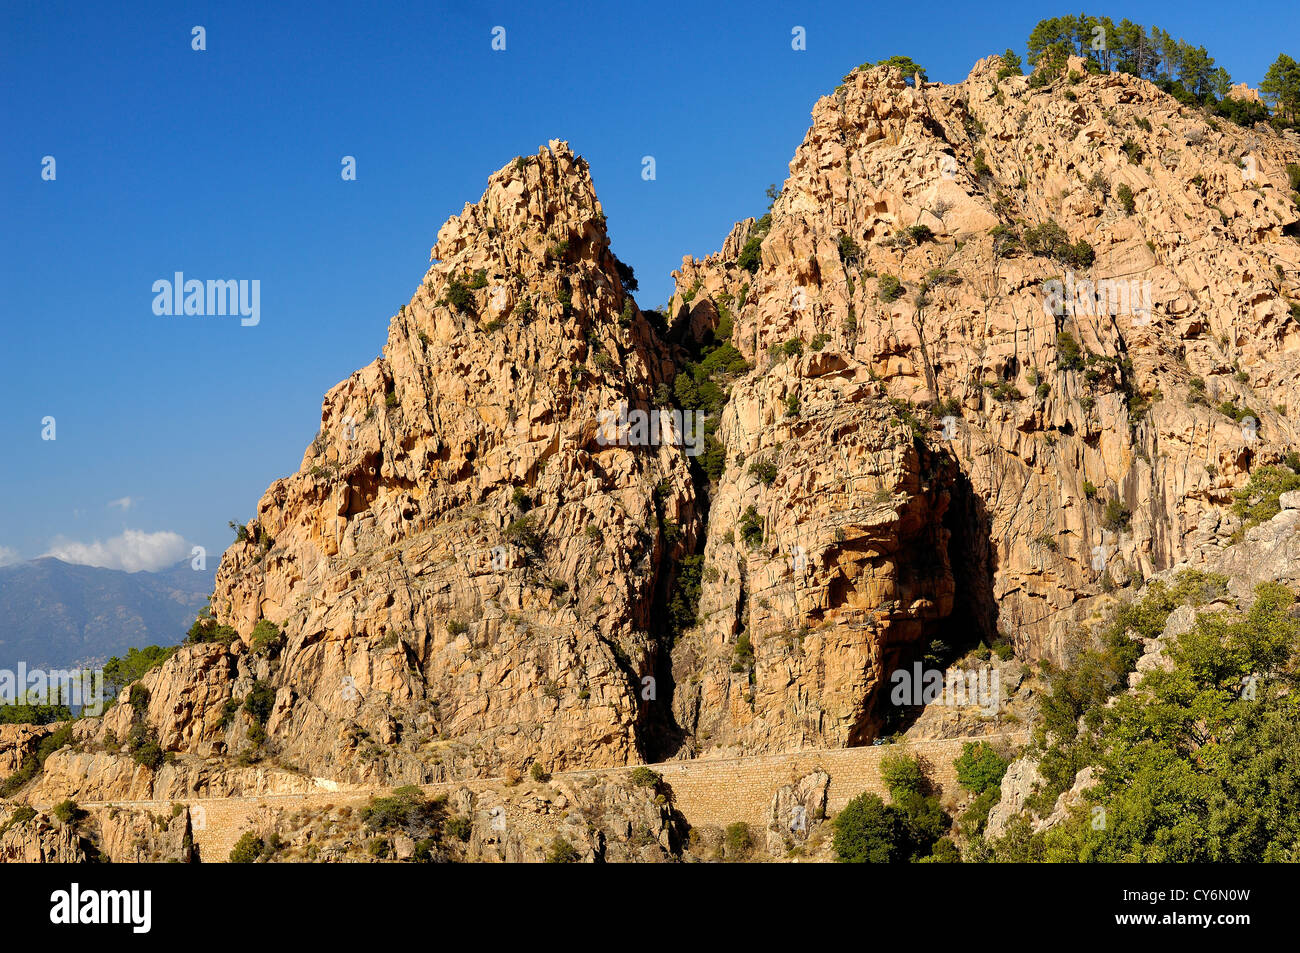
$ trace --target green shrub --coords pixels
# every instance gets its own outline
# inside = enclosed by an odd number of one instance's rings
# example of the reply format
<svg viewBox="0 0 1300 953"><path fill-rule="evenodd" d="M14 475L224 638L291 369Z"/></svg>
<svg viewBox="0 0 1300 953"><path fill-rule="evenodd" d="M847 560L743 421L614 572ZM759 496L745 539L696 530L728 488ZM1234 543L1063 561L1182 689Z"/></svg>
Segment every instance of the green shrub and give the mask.
<svg viewBox="0 0 1300 953"><path fill-rule="evenodd" d="M229 855L229 863L255 863L263 856L265 849L265 843L263 839L251 830L245 832L239 839Z"/></svg>
<svg viewBox="0 0 1300 953"><path fill-rule="evenodd" d="M1083 369L1084 365L1081 347L1070 332L1063 330L1057 334L1057 356L1058 368L1063 371L1075 371Z"/></svg>
<svg viewBox="0 0 1300 953"><path fill-rule="evenodd" d="M934 235L929 226L922 224L917 224L904 230L908 238L914 243L918 245L934 240Z"/></svg>
<svg viewBox="0 0 1300 953"><path fill-rule="evenodd" d="M1126 214L1132 214L1135 210L1135 198L1132 190L1127 183L1121 183L1116 190L1116 196Z"/></svg>
<svg viewBox="0 0 1300 953"><path fill-rule="evenodd" d="M443 812L443 799L428 799L419 787L412 785L398 787L390 796L372 798L370 804L361 811L361 821L367 829L374 832L401 831L413 837L422 837L439 831Z"/></svg>
<svg viewBox="0 0 1300 953"><path fill-rule="evenodd" d="M147 738L135 748L132 754L133 760L139 765L155 770L161 766L166 759L165 753L156 739L152 738Z"/></svg>
<svg viewBox="0 0 1300 953"><path fill-rule="evenodd" d="M443 833L448 837L457 839L466 843L472 835L472 820L469 816L459 815L447 820L443 825Z"/></svg>
<svg viewBox="0 0 1300 953"><path fill-rule="evenodd" d="M662 781L662 777L650 768L643 766L639 766L630 773L629 778L630 782L636 786L651 788L657 788Z"/></svg>
<svg viewBox="0 0 1300 953"><path fill-rule="evenodd" d="M61 823L67 825L72 823L80 816L80 812L75 801L70 799L66 799L53 806L52 812L55 818Z"/></svg>
<svg viewBox="0 0 1300 953"><path fill-rule="evenodd" d="M980 794L988 790L998 787L1009 765L1009 760L1001 757L988 742L968 743L964 743L961 755L954 761L958 782L974 794Z"/></svg>
<svg viewBox="0 0 1300 953"><path fill-rule="evenodd" d="M1131 513L1129 507L1117 498L1111 498L1106 504L1102 518L1102 526L1108 530L1117 531L1127 528L1131 520Z"/></svg>
<svg viewBox="0 0 1300 953"><path fill-rule="evenodd" d="M1247 485L1234 493L1233 513L1243 520L1243 529L1269 521L1281 511L1279 499L1282 494L1300 488L1300 475L1292 470L1270 465L1255 467L1251 473Z"/></svg>
<svg viewBox="0 0 1300 953"><path fill-rule="evenodd" d="M273 709L275 700L275 691L269 681L263 680L256 680L243 702L243 709L250 714L256 724L264 727Z"/></svg>
<svg viewBox="0 0 1300 953"><path fill-rule="evenodd" d="M545 537L537 527L534 517L530 514L520 517L510 522L505 531L505 536L507 540L534 554L539 554L543 551L545 544Z"/></svg>
<svg viewBox="0 0 1300 953"><path fill-rule="evenodd" d="M730 859L740 860L748 857L754 847L754 837L748 825L744 822L735 822L726 827L724 833L724 841L726 856Z"/></svg>
<svg viewBox="0 0 1300 953"><path fill-rule="evenodd" d="M540 762L534 761L530 768L530 776L534 781L543 783L548 782L551 778L551 774L547 772Z"/></svg>
<svg viewBox="0 0 1300 953"><path fill-rule="evenodd" d="M20 805L14 809L8 820L2 825L0 825L0 837L11 828L24 825L36 818L37 814L36 810L28 805Z"/></svg>
<svg viewBox="0 0 1300 953"><path fill-rule="evenodd" d="M757 512L755 506L749 505L739 521L739 528L741 539L750 549L754 548L762 542L763 534L762 521Z"/></svg>
<svg viewBox="0 0 1300 953"><path fill-rule="evenodd" d="M733 651L733 660L731 666L731 672L742 672L752 667L755 659L751 640L747 632L742 632L739 636Z"/></svg>
<svg viewBox="0 0 1300 953"><path fill-rule="evenodd" d="M1002 65L999 69L996 77L1000 81L1011 76L1019 76L1023 75L1023 69L1020 57L1012 49L1008 48L1001 57Z"/></svg>
<svg viewBox="0 0 1300 953"><path fill-rule="evenodd" d="M576 863L580 861L581 855L569 842L558 834L552 840L545 859L545 863Z"/></svg>
<svg viewBox="0 0 1300 953"><path fill-rule="evenodd" d="M218 624L215 619L208 617L198 617L188 631L185 641L190 644L207 643L219 643L229 645L239 638L237 631L232 627Z"/></svg>
<svg viewBox="0 0 1300 953"><path fill-rule="evenodd" d="M273 657L277 654L283 643L284 637L280 629L273 623L263 618L257 622L251 634L251 650L258 655Z"/></svg>
<svg viewBox="0 0 1300 953"><path fill-rule="evenodd" d="M889 863L901 860L901 824L897 814L876 794L866 793L853 798L834 819L832 844L838 861L844 863Z"/></svg>
<svg viewBox="0 0 1300 953"><path fill-rule="evenodd" d="M846 264L851 264L857 261L861 255L861 249L857 242L847 233L841 233L838 240L838 249L840 260Z"/></svg>
<svg viewBox="0 0 1300 953"><path fill-rule="evenodd" d="M885 302L892 302L901 297L905 289L897 277L887 273L883 273L878 278L879 289L879 298Z"/></svg>
<svg viewBox="0 0 1300 953"><path fill-rule="evenodd" d="M458 277L453 277L447 282L446 299L461 314L473 314L476 309L475 297L469 287Z"/></svg>

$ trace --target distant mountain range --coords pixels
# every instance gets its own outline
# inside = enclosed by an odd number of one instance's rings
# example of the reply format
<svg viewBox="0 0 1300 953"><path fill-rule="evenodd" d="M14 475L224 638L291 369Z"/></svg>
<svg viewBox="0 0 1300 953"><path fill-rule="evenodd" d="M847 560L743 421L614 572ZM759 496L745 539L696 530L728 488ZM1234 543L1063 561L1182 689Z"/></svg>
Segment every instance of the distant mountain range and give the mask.
<svg viewBox="0 0 1300 953"><path fill-rule="evenodd" d="M186 560L165 571L136 573L72 564L48 557L0 568L0 668L13 670L23 661L29 669L59 669L101 662L130 648L154 644L166 646L179 643L212 592L215 570L195 571Z"/></svg>

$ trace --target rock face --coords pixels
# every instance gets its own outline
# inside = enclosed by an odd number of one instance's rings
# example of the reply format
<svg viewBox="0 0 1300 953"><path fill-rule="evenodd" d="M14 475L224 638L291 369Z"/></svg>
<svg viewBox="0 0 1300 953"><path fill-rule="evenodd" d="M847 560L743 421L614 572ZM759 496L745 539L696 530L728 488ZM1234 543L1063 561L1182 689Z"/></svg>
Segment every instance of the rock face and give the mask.
<svg viewBox="0 0 1300 953"><path fill-rule="evenodd" d="M640 762L646 713L641 681L655 670L659 621L651 607L672 582L672 560L694 548L699 519L686 459L677 446L622 446L605 441L602 412L648 406L654 389L671 379L670 353L627 294L584 160L558 141L492 175L483 198L443 225L420 289L392 320L383 355L326 394L319 433L296 474L272 485L220 565L212 604L216 622L237 630L239 642L188 646L146 677L143 709L121 704L104 719L104 729L123 742L137 722L152 727L163 750L204 758L273 751L277 764L344 781L383 783L519 771L537 758L554 769ZM256 688L272 696L264 715L265 749L239 706ZM254 651L251 632L262 618L279 625L286 639L272 651ZM79 770L103 774L107 766L86 765L63 772L62 784Z"/></svg>
<svg viewBox="0 0 1300 953"><path fill-rule="evenodd" d="M1288 193L1286 163L1300 161L1295 141L1206 119L1130 75L996 79L1001 60L988 58L962 84L911 86L888 68L859 70L820 102L769 215L737 224L714 256L684 260L667 315L639 311L631 272L614 256L586 164L559 140L493 174L481 199L441 227L422 285L392 319L382 355L325 395L320 430L297 471L269 488L217 571L208 642L187 645L129 689L102 720L77 722L74 744L51 755L25 795L45 802L304 791L342 783L386 785L681 758L864 744L889 730L888 675L936 650L1011 641L1020 659L1053 657L1106 593L1216 552L1238 526L1228 506L1254 466L1281 460L1297 439L1289 409L1300 405L1300 213ZM613 414L708 408L702 458L678 447L690 426L609 428ZM1297 511L1290 502L1269 531L1250 530L1247 575L1291 560ZM0 736L0 755L16 768L44 734ZM643 809L611 791L598 810L627 820ZM947 737L969 721L956 717L922 727ZM651 838L665 851L663 818ZM1028 766L1006 784L1029 784Z"/></svg>
<svg viewBox="0 0 1300 953"><path fill-rule="evenodd" d="M793 847L806 842L810 831L817 822L825 818L830 777L825 771L815 771L780 789L774 794L769 810L769 819L765 833L765 846L769 855L778 856Z"/></svg>
<svg viewBox="0 0 1300 953"><path fill-rule="evenodd" d="M828 429L812 457L799 455L778 402L793 394L803 401L796 429L815 427L828 377L871 383L842 391L838 414L865 423L882 397L909 402L934 431L928 442L950 457L966 499L966 560L948 559L975 578L955 578L957 598L986 629L996 625L1025 657L1053 656L1071 622L1087 614L1091 596L1173 566L1198 546L1222 542L1232 528L1223 508L1253 466L1277 460L1294 442L1299 326L1292 310L1300 267L1297 205L1289 198L1284 165L1298 160L1295 144L1263 128L1213 127L1147 82L1117 73L1030 89L1026 77L995 78L1001 60L990 57L960 85L913 88L885 67L858 71L820 102L768 219L740 224L713 257L683 260L673 304L674 326L695 326L720 301L731 309L732 343L758 367L734 392L719 434L730 457L785 441L779 468L786 484L849 490L862 468L856 453ZM833 495L819 494L820 511L786 494L774 503L787 520L781 545L827 532L847 507ZM728 464L709 519L709 545L727 532L749 487L744 468ZM781 621L790 629L816 625L825 609L812 598ZM735 718L728 694L713 691L698 719ZM726 574L705 590L704 603L730 601ZM797 672L783 690L791 696L817 693ZM744 245L762 240L756 269L743 268ZM809 740L796 729L766 742L777 746ZM796 338L806 355L792 364L785 355Z"/></svg>

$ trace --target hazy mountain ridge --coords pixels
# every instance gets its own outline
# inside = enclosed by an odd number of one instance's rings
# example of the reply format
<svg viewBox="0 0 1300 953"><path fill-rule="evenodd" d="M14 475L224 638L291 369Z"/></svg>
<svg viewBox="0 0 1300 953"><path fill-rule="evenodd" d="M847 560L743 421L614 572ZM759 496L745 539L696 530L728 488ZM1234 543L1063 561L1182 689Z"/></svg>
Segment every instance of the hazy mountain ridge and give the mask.
<svg viewBox="0 0 1300 953"><path fill-rule="evenodd" d="M68 563L50 556L0 568L0 668L15 669L20 661L30 669L67 667L101 662L130 648L151 644L170 645L179 643L210 592L215 572L192 570L188 559L165 571L134 573Z"/></svg>

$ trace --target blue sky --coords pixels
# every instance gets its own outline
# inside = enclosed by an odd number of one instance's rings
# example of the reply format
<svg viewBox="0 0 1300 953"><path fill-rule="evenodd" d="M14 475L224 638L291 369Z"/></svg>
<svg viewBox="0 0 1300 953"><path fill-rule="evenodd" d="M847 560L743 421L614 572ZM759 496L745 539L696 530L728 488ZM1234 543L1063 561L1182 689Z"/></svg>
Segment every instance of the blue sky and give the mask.
<svg viewBox="0 0 1300 953"><path fill-rule="evenodd" d="M0 368L0 562L58 552L74 559L140 568L204 544L215 561L229 540L228 519L248 520L268 483L295 470L318 427L322 393L380 352L390 317L417 287L440 224L480 196L488 174L553 138L565 138L589 160L617 254L636 268L644 307L663 304L682 255L715 251L734 221L763 210L767 183L782 181L815 101L858 63L904 52L927 67L931 80L959 81L979 57L1013 46L1019 51L1037 19L1078 11L1080 4L1004 3L657 5L321 3L133 4L127 14L101 4L6 3L0 15L0 218L4 220ZM1203 6L1165 2L1082 9L1163 27L1211 52L1238 80L1254 83L1297 31L1294 0ZM156 316L151 285L179 270L189 277L260 280L260 324L243 328L237 318ZM339 176L344 155L357 158L356 182ZM793 27L806 28L807 51L791 50ZM206 51L190 49L195 24L206 29ZM640 178L644 155L656 157L656 180ZM494 26L506 28L506 50L491 50ZM46 416L55 417L57 440L41 440ZM55 180L40 177L46 155L55 157Z"/></svg>

